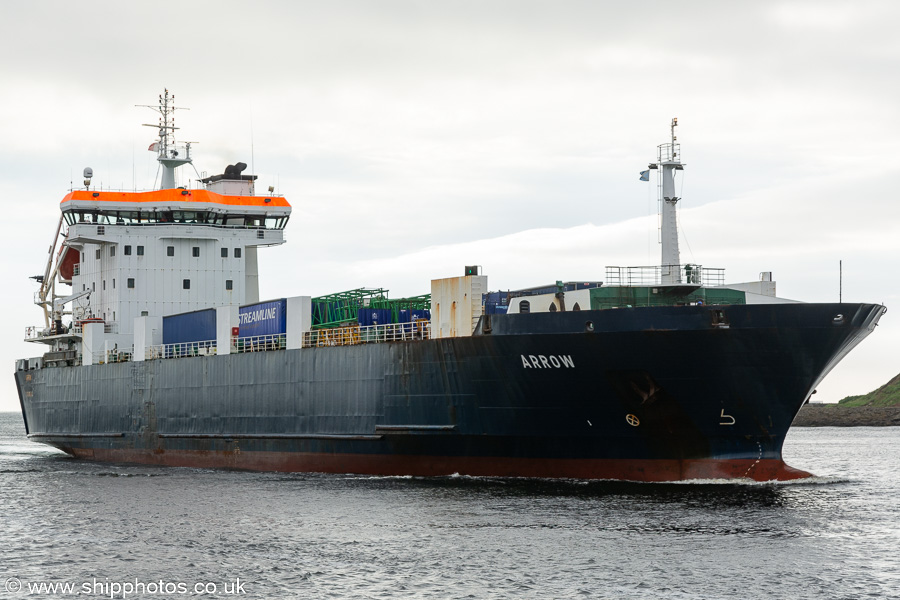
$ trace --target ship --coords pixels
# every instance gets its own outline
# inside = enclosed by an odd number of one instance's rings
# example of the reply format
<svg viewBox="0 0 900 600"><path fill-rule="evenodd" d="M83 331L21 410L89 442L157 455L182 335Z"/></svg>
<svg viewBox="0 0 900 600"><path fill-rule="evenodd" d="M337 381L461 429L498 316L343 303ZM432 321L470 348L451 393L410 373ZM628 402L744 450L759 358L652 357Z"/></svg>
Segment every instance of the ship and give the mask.
<svg viewBox="0 0 900 600"><path fill-rule="evenodd" d="M192 164L191 145L175 141L175 99L167 90L151 108L159 113L158 138L150 147L159 162L158 182L150 191L109 191L92 185L93 170L84 169L84 187L72 188L60 203L61 215L34 301L44 312L44 326L27 327L25 339L46 349L40 356L16 360L15 378L27 437L84 460L200 468L409 476L468 476L606 479L651 482L728 479L783 481L811 476L784 463L781 449L794 417L829 371L875 328L886 307L876 303L802 303L778 297L770 271L756 281L726 285L723 269L681 263L678 245L676 181L684 167L672 119L671 136L639 179L657 178L662 263L648 267L607 267L602 280L560 281L518 290L491 291L481 267L461 265L462 275L430 279L430 294L395 299L383 288L362 288L315 297L259 298L258 251L284 243L292 205L271 187L260 195L243 162L178 186L175 169Z"/></svg>

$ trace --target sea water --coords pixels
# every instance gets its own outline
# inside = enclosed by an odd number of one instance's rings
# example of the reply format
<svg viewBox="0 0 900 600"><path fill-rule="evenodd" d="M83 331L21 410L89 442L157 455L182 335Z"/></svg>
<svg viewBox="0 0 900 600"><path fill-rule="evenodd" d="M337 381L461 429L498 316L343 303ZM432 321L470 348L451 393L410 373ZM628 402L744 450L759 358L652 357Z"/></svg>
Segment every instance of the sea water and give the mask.
<svg viewBox="0 0 900 600"><path fill-rule="evenodd" d="M783 484L739 482L656 484L450 477L406 478L341 475L257 473L102 464L77 460L26 439L20 414L0 413L0 598L685 598L900 598L900 428L793 429L783 451L788 464L817 474L812 480Z"/></svg>

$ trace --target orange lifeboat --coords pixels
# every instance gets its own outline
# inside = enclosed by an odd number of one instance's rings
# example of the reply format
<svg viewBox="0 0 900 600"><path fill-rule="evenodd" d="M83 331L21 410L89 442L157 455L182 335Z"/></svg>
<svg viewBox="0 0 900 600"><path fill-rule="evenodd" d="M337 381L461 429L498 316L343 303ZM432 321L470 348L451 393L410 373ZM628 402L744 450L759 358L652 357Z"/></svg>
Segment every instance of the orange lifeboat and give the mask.
<svg viewBox="0 0 900 600"><path fill-rule="evenodd" d="M71 283L75 268L80 262L80 252L63 245L62 254L60 258L59 275L61 280L66 283Z"/></svg>

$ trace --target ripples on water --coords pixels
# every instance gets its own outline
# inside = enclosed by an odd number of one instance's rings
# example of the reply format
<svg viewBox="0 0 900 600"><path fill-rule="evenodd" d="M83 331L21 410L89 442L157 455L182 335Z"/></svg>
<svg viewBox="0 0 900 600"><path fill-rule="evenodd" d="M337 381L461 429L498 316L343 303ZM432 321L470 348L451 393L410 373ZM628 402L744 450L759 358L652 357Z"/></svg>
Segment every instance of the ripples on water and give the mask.
<svg viewBox="0 0 900 600"><path fill-rule="evenodd" d="M436 479L234 472L113 465L75 461L52 449L26 441L19 414L0 415L0 597L29 597L24 593L8 596L2 586L11 575L25 582L153 582L216 583L218 592L193 597L228 598L224 586L240 577L245 598L900 598L900 428L793 429L785 449L787 463L819 474L815 479L793 484L709 483L650 484L450 477Z"/></svg>

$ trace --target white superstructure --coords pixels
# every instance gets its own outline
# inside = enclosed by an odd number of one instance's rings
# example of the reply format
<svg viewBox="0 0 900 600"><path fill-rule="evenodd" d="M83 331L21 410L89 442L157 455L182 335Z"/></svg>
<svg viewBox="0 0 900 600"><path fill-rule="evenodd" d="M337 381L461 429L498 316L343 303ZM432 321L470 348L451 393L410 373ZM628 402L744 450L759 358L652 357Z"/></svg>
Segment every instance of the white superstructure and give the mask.
<svg viewBox="0 0 900 600"><path fill-rule="evenodd" d="M166 92L155 109L160 113L159 140L150 146L161 166L161 189L144 192L99 191L91 188L92 169L85 169L85 189L73 190L61 201L61 218L44 274L35 277L42 285L34 301L45 309L45 328L29 328L27 339L52 344L57 351L73 348L81 337L81 324L102 322L107 336L122 347L132 345L136 318L163 316L211 307L236 306L259 301L257 248L284 243L283 229L291 213L290 203L278 195L255 196L255 176L242 174L246 164L228 165L223 174L201 179L203 189L175 188L175 168L191 163L190 144L179 145L174 141L173 98ZM63 315L72 315L71 323L63 323ZM71 285L71 291L64 288L57 294L57 286Z"/></svg>
<svg viewBox="0 0 900 600"><path fill-rule="evenodd" d="M97 317L111 325L114 332L131 334L134 317L143 316L162 316L215 306L247 304L258 300L257 247L283 243L283 228L291 210L284 200L273 206L265 205L265 198L242 197L239 204L227 203L235 199L202 190L167 190L147 193L73 192L60 205L68 228L65 240L65 254L77 252L77 262L69 280L61 273L61 281L72 284L74 292L91 291L76 308L75 318ZM268 197L270 205L277 199Z"/></svg>

